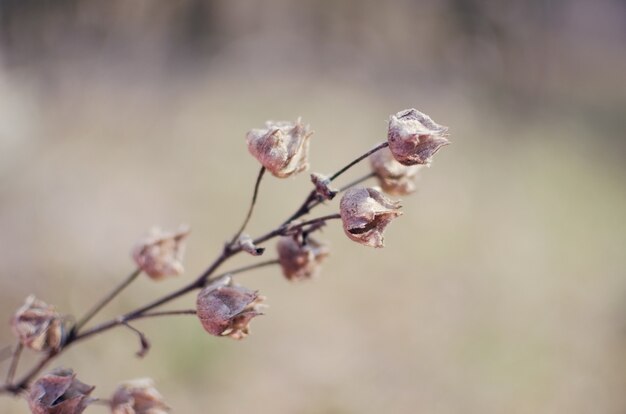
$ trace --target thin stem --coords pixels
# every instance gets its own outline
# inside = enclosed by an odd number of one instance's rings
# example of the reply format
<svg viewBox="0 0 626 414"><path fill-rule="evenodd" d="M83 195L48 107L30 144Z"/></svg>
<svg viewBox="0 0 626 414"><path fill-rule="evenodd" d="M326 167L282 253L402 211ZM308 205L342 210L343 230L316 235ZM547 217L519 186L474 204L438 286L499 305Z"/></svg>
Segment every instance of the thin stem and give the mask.
<svg viewBox="0 0 626 414"><path fill-rule="evenodd" d="M245 229L252 215L256 202L260 185L266 169L265 167L261 167L257 177L254 189L251 203L245 219L242 225L233 238L230 243L232 245L234 244Z"/></svg>
<svg viewBox="0 0 626 414"><path fill-rule="evenodd" d="M12 354L10 367L7 374L6 381L7 384L12 382L15 375L23 347L21 342L16 345L15 349Z"/></svg>
<svg viewBox="0 0 626 414"><path fill-rule="evenodd" d="M1 389L0 387L0 392L8 392L16 394L25 389L26 389L30 381L43 369L65 348L60 349L62 350L56 351L51 351L46 355L33 367L18 381L14 384L7 383Z"/></svg>
<svg viewBox="0 0 626 414"><path fill-rule="evenodd" d="M145 334L139 330L130 325L126 320L122 320L119 324L126 327L138 335L140 341L141 349L135 354L142 359L147 353L151 347L151 345Z"/></svg>
<svg viewBox="0 0 626 414"><path fill-rule="evenodd" d="M197 310L191 309L189 310L182 310L164 311L160 311L141 314L126 320L134 320L146 318L166 316L185 315L195 315Z"/></svg>
<svg viewBox="0 0 626 414"><path fill-rule="evenodd" d="M329 177L329 180L332 181L341 175L353 166L374 153L384 148L388 147L389 143L386 141L379 144L364 154L354 160Z"/></svg>
<svg viewBox="0 0 626 414"><path fill-rule="evenodd" d="M210 280L211 281L219 279L225 276L230 276L263 267L279 264L281 262L277 259L272 259L274 260L270 260L250 265L239 268L226 272L222 273L211 278L205 283L205 287Z"/></svg>
<svg viewBox="0 0 626 414"><path fill-rule="evenodd" d="M141 272L141 268L137 268L119 285L115 288L104 298L98 303L78 322L73 327L70 335L72 336L77 334L80 329L87 323L102 309L123 290L135 280Z"/></svg>
<svg viewBox="0 0 626 414"><path fill-rule="evenodd" d="M367 180L376 176L376 172L371 172L367 174L345 185L339 189L339 192L343 192L350 188L351 188Z"/></svg>
<svg viewBox="0 0 626 414"><path fill-rule="evenodd" d="M321 203L317 199L315 190L312 190L302 204L288 219L284 221L282 225L284 225L304 215L308 214L313 207L318 205ZM386 141L379 144L362 155L358 157L329 177L331 182L355 165L368 157L374 153L386 147L390 144Z"/></svg>

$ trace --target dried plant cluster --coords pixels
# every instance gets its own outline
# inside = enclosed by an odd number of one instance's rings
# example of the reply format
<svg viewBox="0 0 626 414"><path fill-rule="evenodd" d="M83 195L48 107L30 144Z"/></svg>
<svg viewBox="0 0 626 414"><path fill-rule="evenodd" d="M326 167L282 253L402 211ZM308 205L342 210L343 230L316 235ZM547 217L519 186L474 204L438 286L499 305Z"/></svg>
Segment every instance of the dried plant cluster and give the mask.
<svg viewBox="0 0 626 414"><path fill-rule="evenodd" d="M206 332L217 337L227 337L239 340L249 335L251 319L262 314L265 298L255 291L234 283L233 278L236 274L271 265L278 265L288 281L303 281L319 275L321 262L330 254L328 246L312 236L331 220L340 219L347 238L365 246L380 248L384 245L384 231L391 222L402 215L399 203L384 195L406 195L415 191L415 179L421 167L430 165L432 158L448 141L447 128L433 122L429 116L410 108L390 116L386 140L329 176L318 173L311 174L312 189L299 208L278 227L256 238L243 233L253 213L262 179L266 170L278 178L291 177L308 169L309 142L313 133L300 119L293 122L267 122L263 128L250 130L247 135L248 150L261 164L248 212L240 228L204 272L188 283L164 296L108 321L88 327L94 316L142 273L154 281L184 275L183 256L189 229L185 226L171 233L155 228L131 250L136 269L80 319L60 314L53 307L30 295L9 321L17 340L4 385L0 386L0 393L24 396L33 414L74 414L82 412L93 403L109 405L112 414L158 414L170 411L149 378L123 382L109 399L91 397L95 387L80 382L72 370L56 369L45 375L39 375L55 358L70 346L116 327L125 327L138 336L141 348L137 355L144 356L150 346L145 334L130 324L137 319L178 315L195 315ZM265 254L264 242L278 238L275 258L216 275L218 268L232 257L242 252L258 257ZM331 187L332 181L369 156L372 169L370 173L339 189ZM331 200L343 192L337 213L307 220L303 218L316 206ZM197 290L195 309L181 310L156 310L170 301ZM19 360L24 347L41 354L40 361L16 379ZM370 178L377 178L381 188L360 186Z"/></svg>

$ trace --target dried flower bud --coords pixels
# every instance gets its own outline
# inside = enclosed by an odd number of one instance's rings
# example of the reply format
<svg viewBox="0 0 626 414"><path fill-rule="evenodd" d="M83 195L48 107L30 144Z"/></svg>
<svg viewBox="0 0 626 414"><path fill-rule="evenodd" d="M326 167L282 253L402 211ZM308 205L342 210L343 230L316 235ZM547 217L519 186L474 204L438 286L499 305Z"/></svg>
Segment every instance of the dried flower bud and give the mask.
<svg viewBox="0 0 626 414"><path fill-rule="evenodd" d="M407 109L390 116L388 131L388 137L389 147L393 155L397 161L404 165L427 164L431 162L432 156L442 147L450 143L447 137L448 128L437 124L428 116L414 109Z"/></svg>
<svg viewBox="0 0 626 414"><path fill-rule="evenodd" d="M265 298L258 295L258 292L249 290L243 287L235 285L231 286L216 285L209 285L198 294L196 305L197 315L205 330L215 336L228 336L234 339L242 339L249 334L249 323L252 318L262 314L260 311L262 307L261 303Z"/></svg>
<svg viewBox="0 0 626 414"><path fill-rule="evenodd" d="M145 238L138 243L133 250L132 255L138 267L154 280L159 280L169 276L176 276L181 275L184 271L182 260L184 253L184 241L188 235L190 230L185 226L181 226L178 231L172 233L164 232L158 228L151 229L150 235Z"/></svg>
<svg viewBox="0 0 626 414"><path fill-rule="evenodd" d="M125 382L119 385L114 394L111 400L111 406L112 414L165 414L169 412L169 407L166 405L162 396L156 389L152 380L148 378L142 378Z"/></svg>
<svg viewBox="0 0 626 414"><path fill-rule="evenodd" d="M321 200L331 200L337 195L339 191L330 187L330 179L322 174L317 173L313 173L311 176L311 180L315 186L316 193Z"/></svg>
<svg viewBox="0 0 626 414"><path fill-rule="evenodd" d="M310 137L312 133L307 125L302 124L300 118L295 122L282 121L278 122L268 121L263 129L253 129L247 133L247 140L249 152L266 168L276 177L284 178L308 169L307 157Z"/></svg>
<svg viewBox="0 0 626 414"><path fill-rule="evenodd" d="M95 387L87 385L77 380L75 375L72 370L60 370L56 370L40 378L31 386L29 394L27 398L32 414L77 414L82 413L92 400L89 395Z"/></svg>
<svg viewBox="0 0 626 414"><path fill-rule="evenodd" d="M299 241L300 237L285 236L280 238L277 244L277 249L280 263L284 276L289 280L295 280L306 279L314 277L319 273L319 266L322 262L329 254L329 250L327 246L318 242L309 236L303 242Z"/></svg>
<svg viewBox="0 0 626 414"><path fill-rule="evenodd" d="M241 248L244 251L254 256L259 256L263 254L266 248L254 246L253 240L248 234L243 234L238 238L237 243Z"/></svg>
<svg viewBox="0 0 626 414"><path fill-rule="evenodd" d="M61 316L55 310L53 306L47 304L31 295L26 300L23 306L19 308L13 316L10 323L14 333L18 338L22 345L36 351L51 350L58 350L63 340L64 328Z"/></svg>
<svg viewBox="0 0 626 414"><path fill-rule="evenodd" d="M424 166L418 165L406 166L399 163L393 156L389 149L383 149L376 152L370 156L370 160L372 168L377 177L380 184L384 192L394 195L407 195L415 191L416 188L414 180L418 172Z"/></svg>
<svg viewBox="0 0 626 414"><path fill-rule="evenodd" d="M340 212L344 230L347 236L351 239L361 244L373 247L384 247L384 242L383 233L387 225L394 219L402 214L399 210L399 203L390 200L377 190L373 188L353 187L346 191L340 202Z"/></svg>

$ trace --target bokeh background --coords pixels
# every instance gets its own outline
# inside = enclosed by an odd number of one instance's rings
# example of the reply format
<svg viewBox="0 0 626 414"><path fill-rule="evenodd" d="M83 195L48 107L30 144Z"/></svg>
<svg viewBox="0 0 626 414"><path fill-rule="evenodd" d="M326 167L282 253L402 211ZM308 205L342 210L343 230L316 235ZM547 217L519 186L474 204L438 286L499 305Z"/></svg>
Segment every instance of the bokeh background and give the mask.
<svg viewBox="0 0 626 414"><path fill-rule="evenodd" d="M100 315L101 320L144 303L185 283L205 268L243 219L258 166L245 147L245 132L269 119L303 119L315 129L310 156L313 171L329 173L385 138L388 114L414 106L450 128L453 145L443 149L421 177L418 193L403 200L405 215L389 226L385 249L373 250L349 241L335 223L323 233L334 250L317 281L289 284L275 267L239 276L239 282L268 296L268 314L253 321L253 334L241 343L208 336L193 317L136 322L154 344L144 360L136 359L137 337L121 328L69 351L55 364L74 368L84 382L97 385L95 396L108 397L119 380L150 376L177 413L568 413L625 413L626 405L626 7L623 1L351 0L318 1L136 0L1 0L0 11L0 316L5 322L30 292L55 305L63 313L78 315L133 268L128 251L152 224L172 228L183 222L192 225L186 259L187 275L156 284L142 278ZM306 173L292 180L265 179L250 232L257 235L273 227L296 208L310 188ZM21 400L1 397L0 413L24 413L28 410ZM14 344L7 324L0 332L0 349ZM366 162L341 179L341 184L368 171ZM193 294L171 305L176 309L192 307ZM222 269L254 262L253 257L241 257ZM336 202L318 210L318 215L336 211ZM34 361L28 353L21 368ZM102 406L86 412L107 412Z"/></svg>

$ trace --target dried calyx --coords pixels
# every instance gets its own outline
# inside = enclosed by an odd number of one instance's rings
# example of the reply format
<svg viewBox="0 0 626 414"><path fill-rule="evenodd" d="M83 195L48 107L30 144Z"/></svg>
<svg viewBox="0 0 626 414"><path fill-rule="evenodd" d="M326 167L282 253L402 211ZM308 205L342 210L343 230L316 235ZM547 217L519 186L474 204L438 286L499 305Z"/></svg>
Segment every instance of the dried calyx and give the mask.
<svg viewBox="0 0 626 414"><path fill-rule="evenodd" d="M404 165L426 164L430 164L433 156L444 146L450 143L448 139L447 127L437 124L427 115L420 112L415 109L407 109L390 116L388 130L388 135L389 149L397 161Z"/></svg>
<svg viewBox="0 0 626 414"><path fill-rule="evenodd" d="M312 134L308 125L303 125L299 117L295 122L281 121L277 122L267 121L264 128L251 130L247 134L247 140L249 152L270 172L278 178L285 178L306 170L308 166L308 156L309 140Z"/></svg>
<svg viewBox="0 0 626 414"><path fill-rule="evenodd" d="M244 339L249 333L249 324L252 318L262 315L261 311L263 307L262 302L266 299L259 295L257 291L253 291L238 285L232 285L229 277L203 288L198 295L196 303L197 315L202 325L207 332L216 336L226 336L236 339Z"/></svg>
<svg viewBox="0 0 626 414"><path fill-rule="evenodd" d="M315 240L311 236L305 237L301 234L297 234L292 236L284 236L280 238L277 244L277 249L280 263L284 276L289 280L297 280L308 279L314 277L319 273L320 265L329 254L328 246Z"/></svg>
<svg viewBox="0 0 626 414"><path fill-rule="evenodd" d="M22 345L35 351L58 350L63 342L63 338L65 329L62 318L55 310L53 306L47 304L31 295L26 300L23 306L18 309L13 316L10 323L14 334L16 335Z"/></svg>
<svg viewBox="0 0 626 414"><path fill-rule="evenodd" d="M112 414L165 414L170 411L162 396L154 386L153 381L149 378L137 379L125 382L119 385L111 399L110 403Z"/></svg>
<svg viewBox="0 0 626 414"><path fill-rule="evenodd" d="M133 250L132 255L138 267L154 280L160 280L167 277L178 276L184 273L184 267L182 262L185 248L184 242L190 231L187 226L182 226L175 232L165 232L156 227L151 229L150 234L138 243Z"/></svg>
<svg viewBox="0 0 626 414"><path fill-rule="evenodd" d="M402 214L399 210L400 206L398 202L391 201L387 198L379 191L373 188L356 187L347 190L340 202L340 212L345 234L352 240L364 245L378 248L384 246L384 240L383 233L388 224L394 219Z"/></svg>
<svg viewBox="0 0 626 414"><path fill-rule="evenodd" d="M76 379L76 375L70 370L59 369L45 375L36 381L31 387L27 398L32 414L81 414L92 401L89 395L95 387L87 385Z"/></svg>
<svg viewBox="0 0 626 414"><path fill-rule="evenodd" d="M406 166L399 163L393 156L390 150L386 148L375 153L370 156L370 162L373 170L383 191L388 194L395 195L407 195L412 193L416 190L415 179L420 169L424 167L423 165L416 165Z"/></svg>

